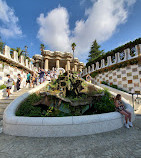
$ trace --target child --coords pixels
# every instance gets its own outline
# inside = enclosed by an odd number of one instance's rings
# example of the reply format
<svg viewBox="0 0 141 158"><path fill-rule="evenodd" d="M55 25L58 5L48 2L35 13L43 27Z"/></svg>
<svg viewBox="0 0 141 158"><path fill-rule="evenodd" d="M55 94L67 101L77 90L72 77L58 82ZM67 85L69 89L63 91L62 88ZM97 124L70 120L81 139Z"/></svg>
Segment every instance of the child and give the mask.
<svg viewBox="0 0 141 158"><path fill-rule="evenodd" d="M11 78L9 74L7 74L8 79L7 82L7 86L6 91L8 94L8 99L10 95L10 89L12 88L13 82L15 86L15 83L13 79Z"/></svg>

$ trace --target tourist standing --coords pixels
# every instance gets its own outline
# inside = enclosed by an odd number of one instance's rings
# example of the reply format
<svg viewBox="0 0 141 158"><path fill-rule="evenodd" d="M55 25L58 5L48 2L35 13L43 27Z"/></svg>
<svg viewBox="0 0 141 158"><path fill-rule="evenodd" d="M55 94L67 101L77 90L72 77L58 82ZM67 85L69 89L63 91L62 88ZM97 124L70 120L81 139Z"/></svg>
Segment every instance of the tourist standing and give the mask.
<svg viewBox="0 0 141 158"><path fill-rule="evenodd" d="M57 79L58 77L56 71L54 71L54 79Z"/></svg>
<svg viewBox="0 0 141 158"><path fill-rule="evenodd" d="M29 87L31 87L31 75L28 71L27 73L27 78L26 83L26 87L29 82Z"/></svg>
<svg viewBox="0 0 141 158"><path fill-rule="evenodd" d="M43 83L44 79L44 75L45 73L43 69L40 69L39 72L39 76L40 84Z"/></svg>
<svg viewBox="0 0 141 158"><path fill-rule="evenodd" d="M22 78L20 74L18 74L17 81L16 85L17 83L17 90L20 90L20 86L22 81Z"/></svg>
<svg viewBox="0 0 141 158"><path fill-rule="evenodd" d="M8 79L6 83L7 83L7 86L6 91L8 94L8 99L9 97L11 93L10 92L11 87L12 89L13 82L15 86L15 83L13 79L13 78L10 77L10 74L7 74Z"/></svg>
<svg viewBox="0 0 141 158"><path fill-rule="evenodd" d="M48 74L47 73L46 79L47 81L51 81L50 75Z"/></svg>

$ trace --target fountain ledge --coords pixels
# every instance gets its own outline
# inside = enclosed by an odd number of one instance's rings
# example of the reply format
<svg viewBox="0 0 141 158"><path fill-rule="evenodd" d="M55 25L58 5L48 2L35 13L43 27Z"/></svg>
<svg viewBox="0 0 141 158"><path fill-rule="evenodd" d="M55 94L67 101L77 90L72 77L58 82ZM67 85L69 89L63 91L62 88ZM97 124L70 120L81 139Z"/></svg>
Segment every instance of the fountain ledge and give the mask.
<svg viewBox="0 0 141 158"><path fill-rule="evenodd" d="M80 116L58 117L21 117L15 116L15 112L18 107L23 100L24 100L31 94L38 91L44 87L47 83L48 82L46 82L42 84L33 89L19 97L14 100L6 109L4 113L3 124L3 131L5 134L17 136L39 137L67 137L76 136L89 135L93 134L106 132L118 129L122 127L124 122L124 118L121 114L117 112L113 112L101 114L91 115ZM123 101L128 110L132 113L132 121L136 120L135 119L134 111L130 104L129 105L128 101L123 98ZM111 92L113 95L117 95L115 93ZM101 87L97 86L95 87L99 88Z"/></svg>

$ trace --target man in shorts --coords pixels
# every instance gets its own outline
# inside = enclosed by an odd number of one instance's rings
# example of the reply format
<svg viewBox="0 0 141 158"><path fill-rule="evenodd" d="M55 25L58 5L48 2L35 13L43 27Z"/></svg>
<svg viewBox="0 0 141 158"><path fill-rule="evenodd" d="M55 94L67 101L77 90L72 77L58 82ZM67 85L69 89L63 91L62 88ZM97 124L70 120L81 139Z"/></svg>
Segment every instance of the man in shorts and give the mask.
<svg viewBox="0 0 141 158"><path fill-rule="evenodd" d="M7 86L6 91L8 94L8 99L10 95L10 89L12 88L13 82L15 86L15 84L14 80L10 77L10 74L7 74L8 79L6 83L7 83Z"/></svg>

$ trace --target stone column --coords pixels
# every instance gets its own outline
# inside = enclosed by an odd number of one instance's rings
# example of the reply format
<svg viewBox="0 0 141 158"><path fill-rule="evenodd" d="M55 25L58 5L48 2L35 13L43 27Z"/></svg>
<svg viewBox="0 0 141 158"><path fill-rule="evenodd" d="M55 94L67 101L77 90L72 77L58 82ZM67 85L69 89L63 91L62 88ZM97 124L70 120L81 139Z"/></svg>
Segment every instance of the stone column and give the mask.
<svg viewBox="0 0 141 158"><path fill-rule="evenodd" d="M13 53L14 53L14 59L16 62L20 62L18 60L18 54L15 50Z"/></svg>
<svg viewBox="0 0 141 158"><path fill-rule="evenodd" d="M138 46L137 44L138 56L138 64L141 65L141 44L139 44Z"/></svg>
<svg viewBox="0 0 141 158"><path fill-rule="evenodd" d="M65 66L65 71L67 71L67 63Z"/></svg>
<svg viewBox="0 0 141 158"><path fill-rule="evenodd" d="M71 70L70 69L70 62L71 61L67 60L67 71Z"/></svg>
<svg viewBox="0 0 141 158"><path fill-rule="evenodd" d="M5 52L3 52L6 57L11 59L10 51L10 47L9 47L6 45L5 44L4 51Z"/></svg>
<svg viewBox="0 0 141 158"><path fill-rule="evenodd" d="M92 64L92 73L94 70L94 64ZM103 58L103 60L104 60L104 59Z"/></svg>
<svg viewBox="0 0 141 158"><path fill-rule="evenodd" d="M29 67L28 60L27 58L25 62L26 63L25 66L28 67Z"/></svg>
<svg viewBox="0 0 141 158"><path fill-rule="evenodd" d="M74 71L74 67L73 66L72 71Z"/></svg>
<svg viewBox="0 0 141 158"><path fill-rule="evenodd" d="M56 59L56 68L59 68L60 67L59 60L60 59Z"/></svg>
<svg viewBox="0 0 141 158"><path fill-rule="evenodd" d="M88 67L88 73L90 73L90 71L91 67L89 65Z"/></svg>
<svg viewBox="0 0 141 158"><path fill-rule="evenodd" d="M83 66L79 66L79 72L82 72Z"/></svg>
<svg viewBox="0 0 141 158"><path fill-rule="evenodd" d="M77 71L77 66L78 65L74 64L74 71Z"/></svg>
<svg viewBox="0 0 141 158"><path fill-rule="evenodd" d="M24 57L22 54L20 57L20 62L23 66L24 64L25 66Z"/></svg>
<svg viewBox="0 0 141 158"><path fill-rule="evenodd" d="M43 62L43 60L41 60L41 68L44 69Z"/></svg>
<svg viewBox="0 0 141 158"><path fill-rule="evenodd" d="M138 56L141 54L141 44L139 44L135 46Z"/></svg>
<svg viewBox="0 0 141 158"><path fill-rule="evenodd" d="M99 68L99 62L96 62L96 70L100 69Z"/></svg>
<svg viewBox="0 0 141 158"><path fill-rule="evenodd" d="M45 70L48 71L48 59L46 57L45 62Z"/></svg>
<svg viewBox="0 0 141 158"><path fill-rule="evenodd" d="M39 69L39 62L36 62L36 68Z"/></svg>

